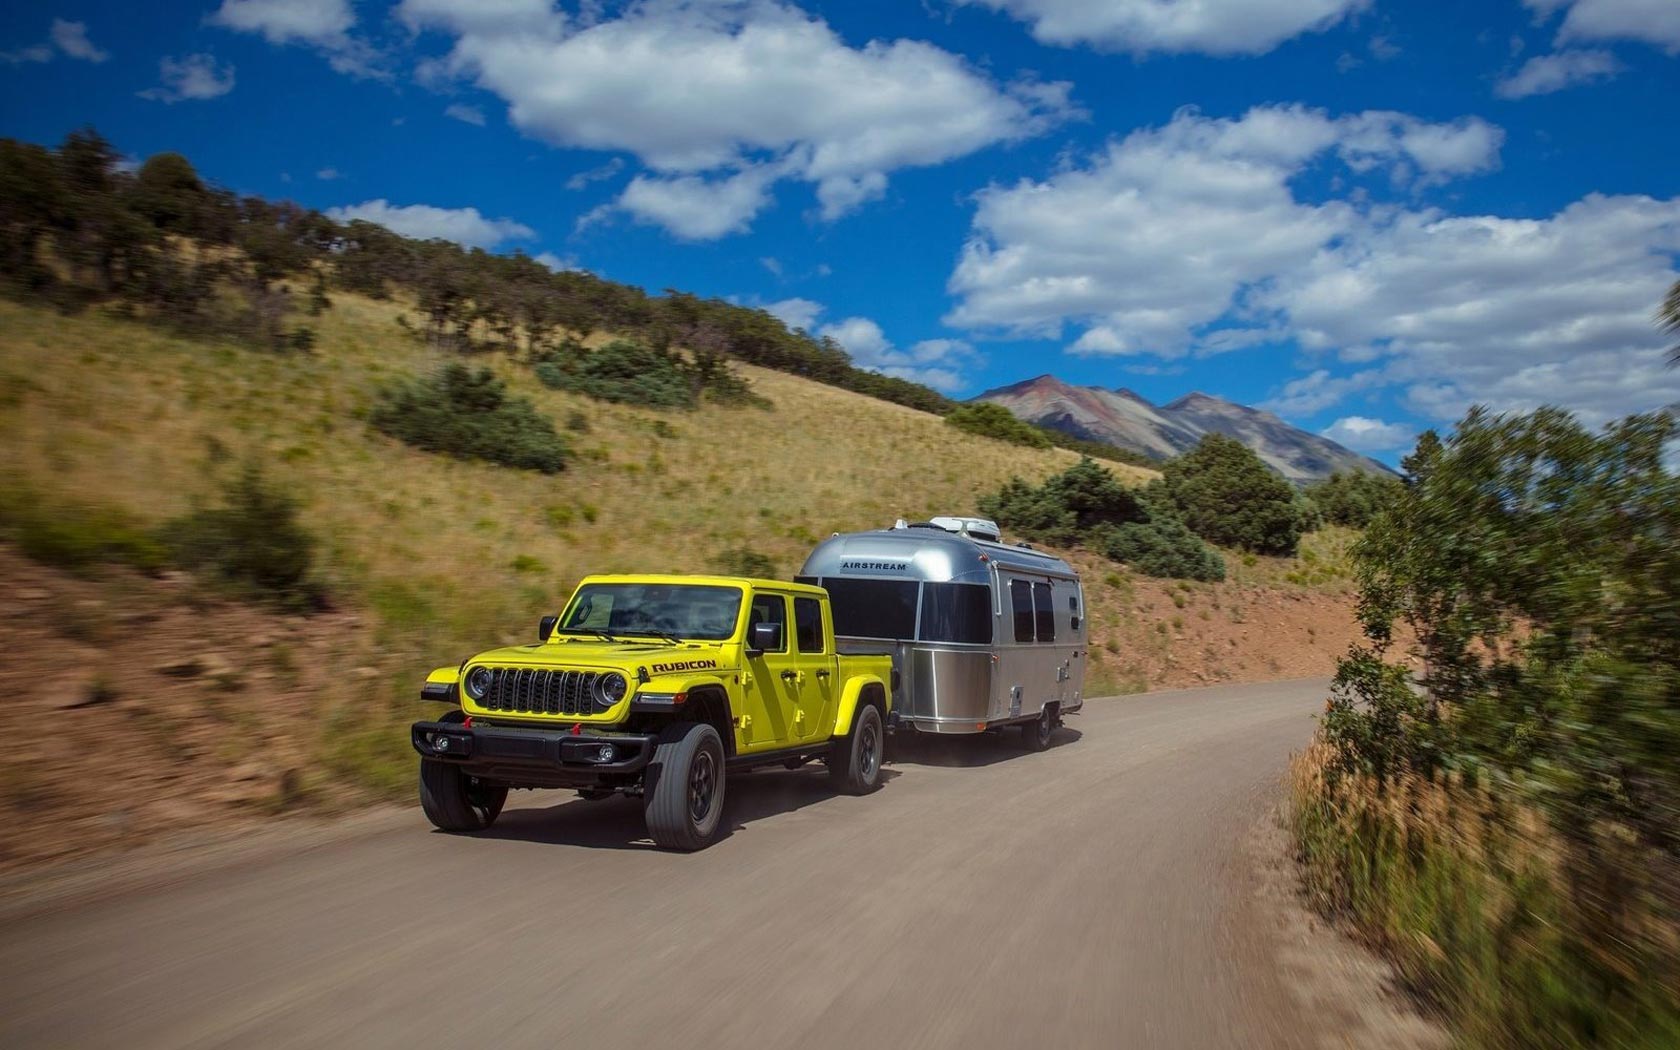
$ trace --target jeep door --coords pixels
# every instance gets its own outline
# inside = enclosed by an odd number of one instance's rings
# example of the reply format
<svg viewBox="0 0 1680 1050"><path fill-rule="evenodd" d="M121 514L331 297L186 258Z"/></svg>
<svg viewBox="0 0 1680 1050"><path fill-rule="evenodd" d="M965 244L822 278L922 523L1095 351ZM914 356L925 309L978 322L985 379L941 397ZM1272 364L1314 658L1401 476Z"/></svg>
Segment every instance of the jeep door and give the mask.
<svg viewBox="0 0 1680 1050"><path fill-rule="evenodd" d="M791 745L795 740L794 723L798 705L797 665L786 594L760 590L751 596L746 637L750 645L757 624L773 624L779 627L779 644L747 657L746 664L751 680L743 682L743 695L751 722L741 732L738 742L741 752L763 751Z"/></svg>
<svg viewBox="0 0 1680 1050"><path fill-rule="evenodd" d="M835 654L830 651L829 632L824 629L822 602L817 597L795 596L793 600L795 692L794 732L797 739L830 735L836 710Z"/></svg>

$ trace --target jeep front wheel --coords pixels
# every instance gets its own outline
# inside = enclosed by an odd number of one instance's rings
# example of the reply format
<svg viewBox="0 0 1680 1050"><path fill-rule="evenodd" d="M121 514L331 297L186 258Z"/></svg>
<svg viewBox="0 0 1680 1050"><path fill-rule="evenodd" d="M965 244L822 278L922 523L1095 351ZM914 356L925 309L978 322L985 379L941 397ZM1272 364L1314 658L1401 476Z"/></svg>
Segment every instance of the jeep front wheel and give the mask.
<svg viewBox="0 0 1680 1050"><path fill-rule="evenodd" d="M725 794L725 766L723 745L717 731L710 725L697 723L671 726L658 745L646 779L644 813L648 832L656 845L670 850L695 851L711 844L720 826Z"/></svg>
<svg viewBox="0 0 1680 1050"><path fill-rule="evenodd" d="M882 720L878 707L867 705L858 709L850 734L833 742L828 763L830 771L838 781L842 792L853 795L863 795L874 791L880 786L883 774L882 766L885 740Z"/></svg>
<svg viewBox="0 0 1680 1050"><path fill-rule="evenodd" d="M443 762L422 760L420 772L420 796L423 811L433 825L442 830L452 832L466 832L482 830L495 822L506 801L509 788L490 784L466 774L457 766Z"/></svg>

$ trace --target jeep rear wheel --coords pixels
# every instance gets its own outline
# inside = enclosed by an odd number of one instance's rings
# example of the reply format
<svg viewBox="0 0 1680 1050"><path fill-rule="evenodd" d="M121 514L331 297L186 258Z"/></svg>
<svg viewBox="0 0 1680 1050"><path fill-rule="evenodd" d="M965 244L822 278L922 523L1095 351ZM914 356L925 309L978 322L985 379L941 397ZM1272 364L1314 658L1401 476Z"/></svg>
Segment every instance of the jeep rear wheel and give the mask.
<svg viewBox="0 0 1680 1050"><path fill-rule="evenodd" d="M833 742L828 765L831 773L836 777L843 792L854 795L863 795L875 791L882 783L885 738L882 719L878 708L871 704L858 709L850 734Z"/></svg>
<svg viewBox="0 0 1680 1050"><path fill-rule="evenodd" d="M482 830L493 824L505 805L508 789L504 786L492 785L466 774L457 766L443 762L422 760L420 772L420 798L423 811L432 824L443 831L466 832Z"/></svg>
<svg viewBox="0 0 1680 1050"><path fill-rule="evenodd" d="M656 845L668 849L695 851L711 844L721 824L725 792L725 765L723 745L717 731L708 724L686 723L670 727L660 741L646 776L644 812L648 832Z"/></svg>

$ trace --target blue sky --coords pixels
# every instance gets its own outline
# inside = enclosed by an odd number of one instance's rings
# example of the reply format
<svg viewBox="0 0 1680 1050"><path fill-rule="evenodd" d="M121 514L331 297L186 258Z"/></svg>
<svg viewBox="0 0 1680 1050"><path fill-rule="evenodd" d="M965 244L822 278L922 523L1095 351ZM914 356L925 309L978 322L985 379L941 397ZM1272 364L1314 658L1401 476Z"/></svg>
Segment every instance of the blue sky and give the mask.
<svg viewBox="0 0 1680 1050"><path fill-rule="evenodd" d="M1591 422L1680 402L1680 371L1666 367L1652 314L1680 264L1680 3L1675 0L1199 0L948 0L793 4L753 0L550 3L545 0L205 0L195 3L9 4L0 15L0 134L48 143L91 123L133 158L175 149L229 188L384 221L404 232L520 251L657 290L668 286L755 304L842 341L858 361L963 396L1048 371L1074 382L1132 389L1159 402L1196 389L1263 407L1393 463L1421 427L1448 424L1476 401L1504 410L1563 403Z"/></svg>

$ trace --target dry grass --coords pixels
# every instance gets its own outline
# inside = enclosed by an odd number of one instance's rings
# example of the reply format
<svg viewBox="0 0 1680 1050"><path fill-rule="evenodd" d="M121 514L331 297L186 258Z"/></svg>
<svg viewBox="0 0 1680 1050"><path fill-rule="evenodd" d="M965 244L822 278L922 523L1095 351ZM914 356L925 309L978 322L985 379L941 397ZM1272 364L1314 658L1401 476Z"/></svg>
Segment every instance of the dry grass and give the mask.
<svg viewBox="0 0 1680 1050"><path fill-rule="evenodd" d="M1414 989L1444 1012L1464 1046L1489 1048L1614 1046L1653 1049L1680 1045L1680 927L1662 905L1661 868L1624 828L1598 827L1585 847L1566 845L1536 808L1449 777L1433 781L1411 774L1380 787L1369 778L1330 776L1335 752L1317 741L1292 764L1292 826L1309 894L1326 910L1346 917L1363 936L1395 960Z"/></svg>
<svg viewBox="0 0 1680 1050"><path fill-rule="evenodd" d="M560 425L576 412L589 418L588 431L568 434L577 454L563 475L548 477L421 453L374 434L359 420L385 382L434 368L445 358L397 328L401 305L336 294L334 308L315 321L320 342L312 355L271 355L224 342L183 340L140 325L94 314L70 318L10 303L0 304L0 385L14 392L0 407L0 436L13 472L36 490L114 504L155 520L177 514L214 493L213 471L255 457L305 500L309 527L326 542L331 584L371 605L391 636L485 644L553 607L579 575L601 571L701 571L727 548L747 546L769 555L783 575L793 573L818 537L907 518L971 510L979 496L1015 474L1036 481L1077 461L1070 451L1025 449L956 432L937 417L776 372L742 368L772 410L703 407L691 413L659 413L603 404L540 386L524 368L495 353L478 356ZM1117 465L1122 477L1142 481L1150 472Z"/></svg>

